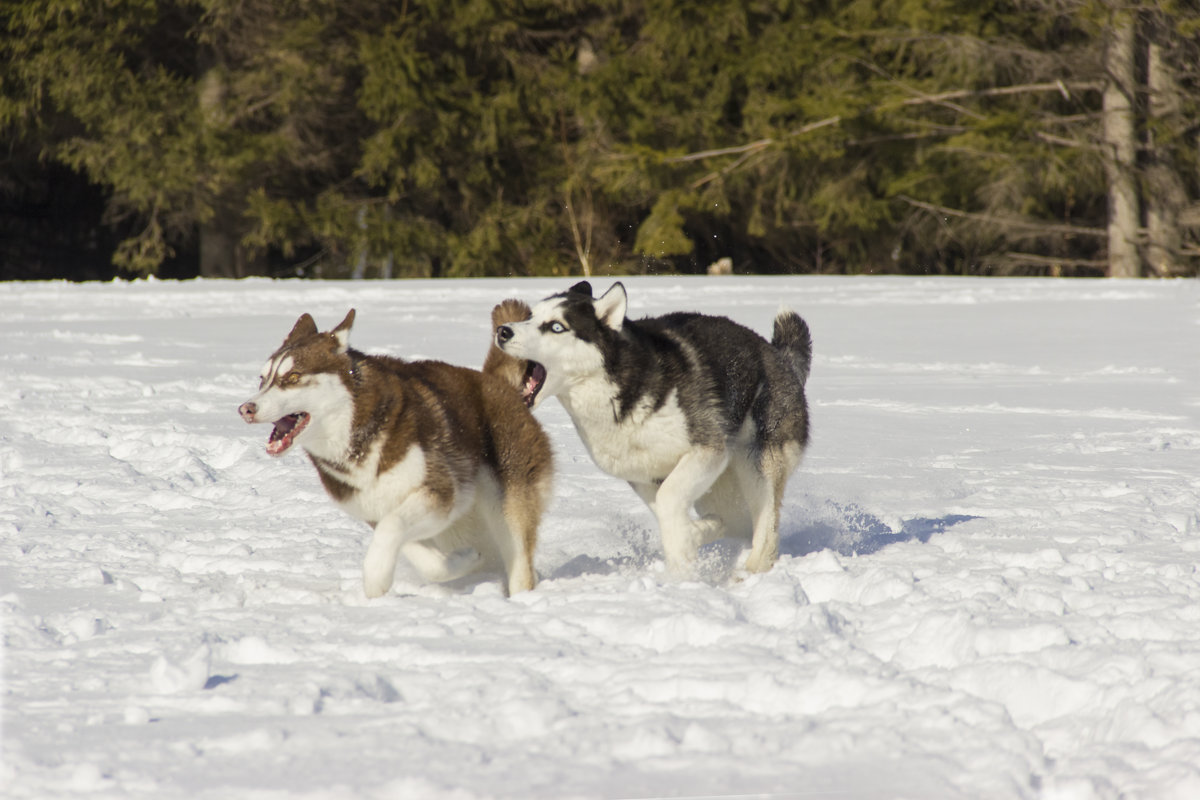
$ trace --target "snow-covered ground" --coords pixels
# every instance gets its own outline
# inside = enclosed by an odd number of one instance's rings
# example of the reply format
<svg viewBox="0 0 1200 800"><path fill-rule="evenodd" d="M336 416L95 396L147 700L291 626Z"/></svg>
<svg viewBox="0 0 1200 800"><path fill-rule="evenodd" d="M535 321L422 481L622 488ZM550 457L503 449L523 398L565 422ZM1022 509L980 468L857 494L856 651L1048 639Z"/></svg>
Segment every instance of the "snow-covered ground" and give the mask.
<svg viewBox="0 0 1200 800"><path fill-rule="evenodd" d="M556 400L537 412L555 444L559 476L536 560L543 581L535 591L506 600L493 576L426 587L402 564L392 594L366 601L358 569L369 531L329 503L303 454L267 457L265 427L244 425L235 408L254 391L258 369L304 310L327 329L355 306L357 348L478 366L487 347L489 308L505 295L537 300L569 280L332 283L240 282L0 285L0 609L4 620L2 795L11 798L599 798L1200 798L1200 283L732 277L628 279L633 316L679 309L721 313L765 332L781 303L796 308L811 323L816 355L809 390L815 438L784 502L782 558L771 572L736 581L737 546L721 541L705 549L701 581L674 581L664 574L654 521L628 487L596 470Z"/></svg>

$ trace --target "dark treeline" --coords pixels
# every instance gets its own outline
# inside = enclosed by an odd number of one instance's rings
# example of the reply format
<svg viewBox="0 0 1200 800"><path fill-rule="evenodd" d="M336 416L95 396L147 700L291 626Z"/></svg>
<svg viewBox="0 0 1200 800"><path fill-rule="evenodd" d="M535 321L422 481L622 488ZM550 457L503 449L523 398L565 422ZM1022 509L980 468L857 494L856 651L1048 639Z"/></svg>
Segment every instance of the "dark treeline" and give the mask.
<svg viewBox="0 0 1200 800"><path fill-rule="evenodd" d="M1175 276L1197 274L1200 250L1200 9L1195 1L1035 0L679 0L443 0L7 0L0 8L0 278L294 275L336 277L529 275L703 271L725 258L735 272Z"/></svg>

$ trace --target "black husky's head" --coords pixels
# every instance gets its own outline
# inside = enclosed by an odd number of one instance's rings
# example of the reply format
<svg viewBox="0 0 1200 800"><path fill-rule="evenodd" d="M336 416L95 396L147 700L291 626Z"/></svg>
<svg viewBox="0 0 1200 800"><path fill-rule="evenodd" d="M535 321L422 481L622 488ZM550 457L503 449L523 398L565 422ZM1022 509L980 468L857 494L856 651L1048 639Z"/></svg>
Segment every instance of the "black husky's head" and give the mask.
<svg viewBox="0 0 1200 800"><path fill-rule="evenodd" d="M585 281L574 285L568 291L550 296L535 306L528 319L500 326L496 332L496 344L506 353L529 362L534 375L542 380L529 380L523 389L527 404L537 406L542 397L559 394L574 380L578 380L603 370L606 351L624 324L627 307L627 296L622 283L615 283L600 298L593 298L591 285Z"/></svg>

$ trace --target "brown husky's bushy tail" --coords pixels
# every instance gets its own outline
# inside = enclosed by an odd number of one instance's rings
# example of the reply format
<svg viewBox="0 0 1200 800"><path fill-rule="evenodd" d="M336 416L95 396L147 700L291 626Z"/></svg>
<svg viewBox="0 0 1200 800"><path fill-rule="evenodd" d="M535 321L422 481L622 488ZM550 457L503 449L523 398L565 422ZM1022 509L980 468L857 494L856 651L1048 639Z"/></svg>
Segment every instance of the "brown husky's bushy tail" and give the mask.
<svg viewBox="0 0 1200 800"><path fill-rule="evenodd" d="M507 354L498 348L495 342L494 335L497 328L505 324L527 320L531 315L531 309L525 302L511 298L505 300L493 308L491 316L493 337L482 368L482 373L498 377L511 385L519 391L523 388L527 367L527 362Z"/></svg>

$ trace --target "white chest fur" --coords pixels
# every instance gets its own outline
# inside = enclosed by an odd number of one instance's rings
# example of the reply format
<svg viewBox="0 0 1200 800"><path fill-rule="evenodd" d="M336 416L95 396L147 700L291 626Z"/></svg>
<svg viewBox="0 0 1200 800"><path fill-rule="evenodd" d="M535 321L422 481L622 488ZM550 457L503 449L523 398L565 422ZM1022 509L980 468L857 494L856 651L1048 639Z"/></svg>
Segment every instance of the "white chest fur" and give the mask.
<svg viewBox="0 0 1200 800"><path fill-rule="evenodd" d="M664 479L691 447L686 418L673 391L662 406L655 410L648 402L641 403L622 419L618 420L617 387L608 379L592 379L575 385L559 395L560 401L572 419L588 451L599 467L610 474L623 480L643 483Z"/></svg>
<svg viewBox="0 0 1200 800"><path fill-rule="evenodd" d="M419 446L412 446L400 461L382 473L378 472L381 444L376 444L363 460L346 471L334 473L334 478L357 490L335 501L347 514L364 521L375 522L394 510L402 501L425 482L426 467L424 453Z"/></svg>

